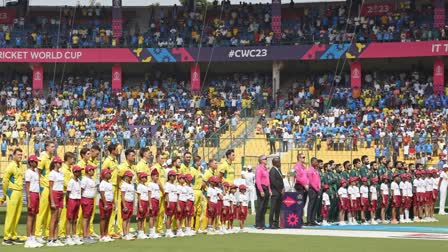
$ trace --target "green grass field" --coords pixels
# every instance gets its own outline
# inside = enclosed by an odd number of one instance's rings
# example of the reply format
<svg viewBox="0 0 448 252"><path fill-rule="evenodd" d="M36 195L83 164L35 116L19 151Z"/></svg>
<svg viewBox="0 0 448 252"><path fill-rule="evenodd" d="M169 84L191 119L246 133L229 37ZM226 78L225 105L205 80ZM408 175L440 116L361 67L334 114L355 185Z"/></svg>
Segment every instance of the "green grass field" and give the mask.
<svg viewBox="0 0 448 252"><path fill-rule="evenodd" d="M100 243L80 246L57 248L52 248L44 247L36 250L49 251L54 251L63 249L64 252L73 252L81 250L85 252L96 251L104 249L110 252L132 251L137 252L141 249L150 249L150 251L168 251L172 252L193 250L198 252L207 251L213 252L218 251L244 251L251 252L274 251L278 252L285 251L299 251L304 252L313 251L320 252L325 251L340 252L376 252L380 250L393 251L419 252L437 249L442 251L448 249L448 242L444 241L415 240L393 239L361 238L326 237L310 236L286 235L259 234L235 234L220 236L197 235L193 237L189 237L169 239L124 241L118 240L111 243ZM403 225L426 226L447 226L448 220L448 216L436 216L440 221L436 223L403 224ZM8 247L0 245L0 248L6 248L8 252L23 251L24 249L22 245L16 245ZM25 225L19 225L19 233L24 235ZM250 216L248 220L248 226L254 222L254 217ZM0 234L3 234L3 225L0 225ZM96 230L100 229L97 225Z"/></svg>
<svg viewBox="0 0 448 252"><path fill-rule="evenodd" d="M54 248L43 247L36 250L73 252L81 250L84 252L99 251L103 249L108 250L108 252L131 251L135 252L140 250L180 252L187 251L195 251L199 252L206 251L213 252L217 251L268 252L287 252L294 251L309 252L313 251L320 252L326 251L337 252L357 252L361 250L364 252L376 252L380 250L391 251L400 251L413 252L428 251L428 249L441 249L441 251L448 249L448 242L442 241L382 239L366 238L362 239L356 238L324 237L285 235L238 234L222 236L208 236L204 235L192 237L168 239L126 241L115 241L111 243L96 244L70 247ZM24 251L23 246L19 245L7 247L7 252Z"/></svg>

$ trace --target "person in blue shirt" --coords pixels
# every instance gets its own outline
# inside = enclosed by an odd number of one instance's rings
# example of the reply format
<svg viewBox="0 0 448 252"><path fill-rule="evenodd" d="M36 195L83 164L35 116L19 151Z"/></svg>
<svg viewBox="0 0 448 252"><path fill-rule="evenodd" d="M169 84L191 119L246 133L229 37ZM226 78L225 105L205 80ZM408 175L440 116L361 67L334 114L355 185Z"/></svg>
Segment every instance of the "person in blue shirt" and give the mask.
<svg viewBox="0 0 448 252"><path fill-rule="evenodd" d="M379 143L380 133L378 129L375 129L374 134L374 141L375 145L378 145Z"/></svg>
<svg viewBox="0 0 448 252"><path fill-rule="evenodd" d="M376 146L374 152L375 150L375 160L378 162L381 155L381 149L378 145Z"/></svg>
<svg viewBox="0 0 448 252"><path fill-rule="evenodd" d="M1 142L1 147L2 157L6 157L7 147L7 143L6 139L3 139L2 144Z"/></svg>
<svg viewBox="0 0 448 252"><path fill-rule="evenodd" d="M421 155L422 149L420 144L418 142L415 146L416 156L417 159L419 159Z"/></svg>
<svg viewBox="0 0 448 252"><path fill-rule="evenodd" d="M425 146L425 151L428 157L431 157L432 155L432 153L433 145L428 141L426 145Z"/></svg>
<svg viewBox="0 0 448 252"><path fill-rule="evenodd" d="M299 132L297 131L293 133L294 138L295 148L299 148L299 144L300 140L301 137Z"/></svg>

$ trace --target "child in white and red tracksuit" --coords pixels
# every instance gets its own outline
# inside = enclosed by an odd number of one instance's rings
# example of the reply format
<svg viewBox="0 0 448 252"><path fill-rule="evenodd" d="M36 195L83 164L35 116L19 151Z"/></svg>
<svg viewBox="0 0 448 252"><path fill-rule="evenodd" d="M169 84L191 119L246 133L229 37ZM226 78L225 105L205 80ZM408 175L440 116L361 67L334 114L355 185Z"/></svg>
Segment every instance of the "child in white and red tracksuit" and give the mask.
<svg viewBox="0 0 448 252"><path fill-rule="evenodd" d="M150 233L149 238L152 239L156 239L161 237L160 235L156 233L155 228L155 223L159 214L159 202L161 197L161 193L162 195L164 194L163 189L159 180L159 174L156 168L151 171L151 181L148 185L149 195L150 199L149 204L149 214L148 212L149 218L149 227Z"/></svg>
<svg viewBox="0 0 448 252"><path fill-rule="evenodd" d="M393 224L397 224L398 223L397 218L397 208L400 209L402 202L401 198L401 194L398 182L399 180L399 175L396 173L394 173L393 176L393 180L391 184L392 200L392 219L391 223Z"/></svg>
<svg viewBox="0 0 448 252"><path fill-rule="evenodd" d="M223 205L221 219L222 229L221 229L224 234L226 234L231 233L227 230L226 226L226 222L230 219L231 212L230 195L230 185L228 182L224 182L223 185L224 189L222 195L223 193Z"/></svg>
<svg viewBox="0 0 448 252"><path fill-rule="evenodd" d="M166 226L166 230L165 237L169 238L173 238L176 237L171 229L171 223L172 219L175 214L175 213L178 208L178 191L177 187L174 183L176 179L177 174L176 171L172 170L168 172L168 180L165 184L164 192L165 194L165 205L166 223L165 221Z"/></svg>
<svg viewBox="0 0 448 252"><path fill-rule="evenodd" d="M188 189L185 183L185 175L183 174L179 174L177 178L178 178L177 192L178 194L178 205L177 210L175 214L176 219L176 223L178 228L176 236L180 237L184 237L185 235L181 227L183 221L186 217L187 215L186 210L188 198ZM186 222L186 226L190 225Z"/></svg>
<svg viewBox="0 0 448 252"><path fill-rule="evenodd" d="M121 193L121 205L122 213L123 224L122 222L123 228L123 240L132 240L136 239L129 233L130 220L133 214L134 204L135 192L135 188L133 182L132 184L132 179L134 175L130 170L126 170L124 174L124 179L120 187Z"/></svg>
<svg viewBox="0 0 448 252"><path fill-rule="evenodd" d="M322 202L321 211L322 219L323 217L322 225L327 226L325 225L329 225L328 220L328 215L330 207L330 198L327 192L329 188L329 186L328 184L324 184L323 187Z"/></svg>
<svg viewBox="0 0 448 252"><path fill-rule="evenodd" d="M192 187L192 184L193 178L191 174L186 174L185 177L186 181L187 193L188 194L187 198L187 202L185 212L186 213L185 222L186 230L185 235L188 236L192 236L196 234L191 228L191 221L194 215L195 210L194 207L194 191Z"/></svg>
<svg viewBox="0 0 448 252"><path fill-rule="evenodd" d="M365 176L361 178L362 184L360 188L361 201L360 204L361 216L362 224L364 225L368 225L368 223L366 220L366 213L369 209L370 204L369 203L369 193L368 180Z"/></svg>
<svg viewBox="0 0 448 252"><path fill-rule="evenodd" d="M387 224L389 222L385 220L386 209L388 208L389 204L389 191L388 180L388 176L387 174L383 174L381 177L383 181L381 184L380 188L381 202L381 221L383 224Z"/></svg>
<svg viewBox="0 0 448 252"><path fill-rule="evenodd" d="M348 192L350 203L350 211L348 215L348 224L351 225L355 225L357 224L356 217L356 212L359 208L358 203L358 199L357 195L359 194L359 189L356 184L357 184L357 179L356 177L352 177L349 179L350 185L347 190Z"/></svg>
<svg viewBox="0 0 448 252"><path fill-rule="evenodd" d="M240 222L240 232L245 232L244 225L244 223L247 217L248 213L248 206L249 198L247 194L246 193L247 187L243 184L244 185L240 185L239 188L240 193L238 199L238 218Z"/></svg>
<svg viewBox="0 0 448 252"><path fill-rule="evenodd" d="M412 205L413 199L413 189L411 181L410 183L411 175L405 173L403 177L403 184L404 182L402 193L402 200L403 204L402 206L404 215L403 220L406 224L412 222L409 217L410 209ZM401 188L401 183L400 186Z"/></svg>
<svg viewBox="0 0 448 252"><path fill-rule="evenodd" d="M339 225L342 226L346 225L346 223L344 220L345 213L350 211L350 205L348 193L347 188L347 181L344 179L340 179L339 184L340 184L340 188L338 190L338 195L339 199L338 203L339 215L339 221L340 219ZM350 220L350 213L349 215L348 214Z"/></svg>
<svg viewBox="0 0 448 252"><path fill-rule="evenodd" d="M138 204L137 218L138 232L137 239L145 239L150 238L145 235L145 233L144 226L145 228L144 221L148 215L149 205L149 189L146 184L148 175L146 172L140 172L138 175L140 183L137 186L137 200Z"/></svg>
<svg viewBox="0 0 448 252"><path fill-rule="evenodd" d="M229 195L230 205L230 213L228 216L229 232L235 232L235 230L233 228L233 222L237 217L236 218L237 211L236 213L237 202L235 194L238 188L239 187L233 184L232 183Z"/></svg>
<svg viewBox="0 0 448 252"><path fill-rule="evenodd" d="M74 176L75 177L71 178L67 186L66 203L67 207L66 208L66 220L67 218L66 229L67 239L69 239L77 245L84 244L76 234L76 229L77 219L79 214L79 210L81 205L81 184L80 179L82 168L76 165L72 169Z"/></svg>
<svg viewBox="0 0 448 252"><path fill-rule="evenodd" d="M377 177L373 177L372 179L371 177L371 185L369 189L370 199L369 212L370 210L371 215L371 219L370 224L375 225L379 224L375 221L375 217L378 205L378 196L377 187L378 179Z"/></svg>

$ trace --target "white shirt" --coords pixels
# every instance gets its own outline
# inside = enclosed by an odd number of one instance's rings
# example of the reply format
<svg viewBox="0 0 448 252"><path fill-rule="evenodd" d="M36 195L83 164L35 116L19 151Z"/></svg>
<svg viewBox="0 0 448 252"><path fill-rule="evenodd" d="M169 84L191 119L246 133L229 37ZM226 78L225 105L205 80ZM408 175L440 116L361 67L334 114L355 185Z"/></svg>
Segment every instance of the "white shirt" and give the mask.
<svg viewBox="0 0 448 252"><path fill-rule="evenodd" d="M188 190L186 185L177 185L177 189L179 197L179 201L186 202L188 199Z"/></svg>
<svg viewBox="0 0 448 252"><path fill-rule="evenodd" d="M402 196L407 196L406 191L405 182L401 181L399 184L399 188L402 193Z"/></svg>
<svg viewBox="0 0 448 252"><path fill-rule="evenodd" d="M141 195L140 196L140 200L145 201L149 201L149 189L146 185L142 184L138 184L137 187L137 194Z"/></svg>
<svg viewBox="0 0 448 252"><path fill-rule="evenodd" d="M354 193L356 197L356 198L360 198L361 196L360 192L360 188L358 186L354 186Z"/></svg>
<svg viewBox="0 0 448 252"><path fill-rule="evenodd" d="M391 189L393 193L394 196L400 196L401 194L399 185L394 180L391 184Z"/></svg>
<svg viewBox="0 0 448 252"><path fill-rule="evenodd" d="M230 193L226 193L223 198L223 206L227 206L228 208L230 205Z"/></svg>
<svg viewBox="0 0 448 252"><path fill-rule="evenodd" d="M380 187L380 191L381 190L383 195L388 195L389 193L389 189L387 184L383 183L382 183Z"/></svg>
<svg viewBox="0 0 448 252"><path fill-rule="evenodd" d="M330 200L329 196L325 191L322 196L322 204L326 206L330 206Z"/></svg>
<svg viewBox="0 0 448 252"><path fill-rule="evenodd" d="M424 181L426 190L427 192L432 191L433 191L433 187L431 178L426 178Z"/></svg>
<svg viewBox="0 0 448 252"><path fill-rule="evenodd" d="M148 185L148 189L151 193L151 199L154 199L152 198L159 200L160 198L160 189L158 184L153 182L150 182Z"/></svg>
<svg viewBox="0 0 448 252"><path fill-rule="evenodd" d="M64 177L63 173L59 172L55 170L52 170L49 174L49 181L52 181L53 183L53 188L51 188L55 191L63 191L64 185Z"/></svg>
<svg viewBox="0 0 448 252"><path fill-rule="evenodd" d="M412 185L410 181L406 181L404 186L405 190L403 191L405 191L405 195L403 196L412 197L413 195L413 190Z"/></svg>
<svg viewBox="0 0 448 252"><path fill-rule="evenodd" d="M356 200L356 192L354 186L349 186L347 190L349 197L352 200Z"/></svg>
<svg viewBox="0 0 448 252"><path fill-rule="evenodd" d="M67 192L70 192L69 197L69 199L81 199L81 184L79 180L75 180L73 177L69 182L67 186Z"/></svg>
<svg viewBox="0 0 448 252"><path fill-rule="evenodd" d="M446 187L448 184L448 176L446 172L441 172L440 174L440 178L442 178L441 187L444 186L442 187Z"/></svg>
<svg viewBox="0 0 448 252"><path fill-rule="evenodd" d="M348 192L347 188L341 187L338 189L338 194L340 198L348 198Z"/></svg>
<svg viewBox="0 0 448 252"><path fill-rule="evenodd" d="M168 198L169 202L176 202L178 201L178 197L177 186L171 183L167 182L165 185L165 194L168 194Z"/></svg>
<svg viewBox="0 0 448 252"><path fill-rule="evenodd" d="M239 204L242 206L246 206L247 208L248 204L249 199L247 195L245 194L240 193L238 200L239 200Z"/></svg>
<svg viewBox="0 0 448 252"><path fill-rule="evenodd" d="M215 189L217 192L218 202L219 200L219 195L223 196L223 190L219 188L215 188Z"/></svg>
<svg viewBox="0 0 448 252"><path fill-rule="evenodd" d="M421 178L419 179L415 179L413 183L414 187L416 188L416 192L419 193L425 192L425 187L424 182Z"/></svg>
<svg viewBox="0 0 448 252"><path fill-rule="evenodd" d="M229 194L229 199L230 203L234 204L235 205L237 201L235 195L230 193Z"/></svg>
<svg viewBox="0 0 448 252"><path fill-rule="evenodd" d="M363 185L360 188L360 193L362 198L369 198L369 188L367 186Z"/></svg>
<svg viewBox="0 0 448 252"><path fill-rule="evenodd" d="M207 190L207 196L209 199L211 204L212 203L217 203L218 199L218 190L217 192L216 188L210 187Z"/></svg>
<svg viewBox="0 0 448 252"><path fill-rule="evenodd" d="M81 181L81 188L84 190L82 194L82 197L87 198L94 198L96 193L96 187L95 183L93 179L86 176L84 176Z"/></svg>
<svg viewBox="0 0 448 252"><path fill-rule="evenodd" d="M29 188L30 192L38 193L40 192L39 175L36 171L31 169L27 169L25 173L25 182L31 183L30 184Z"/></svg>
<svg viewBox="0 0 448 252"><path fill-rule="evenodd" d="M377 190L375 185L371 185L370 188L371 198L372 202L373 200L377 200L378 198Z"/></svg>
<svg viewBox="0 0 448 252"><path fill-rule="evenodd" d="M194 191L192 187L190 186L186 186L187 190L187 196L188 194L187 200L195 202L194 201Z"/></svg>
<svg viewBox="0 0 448 252"><path fill-rule="evenodd" d="M99 190L100 192L104 192L104 196L106 201L109 202L113 202L114 195L113 190L113 185L109 182L105 180L102 180L99 186Z"/></svg>
<svg viewBox="0 0 448 252"><path fill-rule="evenodd" d="M437 178L432 178L433 186L433 191L434 189L437 190L438 189L438 185L439 179Z"/></svg>
<svg viewBox="0 0 448 252"><path fill-rule="evenodd" d="M245 182L248 187L253 187L255 184L255 174L251 172L247 172L246 174L245 172L243 177L245 180Z"/></svg>
<svg viewBox="0 0 448 252"><path fill-rule="evenodd" d="M122 193L124 193L124 197L126 202L133 202L134 200L135 193L135 189L133 185L129 183L125 182L123 182L120 188Z"/></svg>

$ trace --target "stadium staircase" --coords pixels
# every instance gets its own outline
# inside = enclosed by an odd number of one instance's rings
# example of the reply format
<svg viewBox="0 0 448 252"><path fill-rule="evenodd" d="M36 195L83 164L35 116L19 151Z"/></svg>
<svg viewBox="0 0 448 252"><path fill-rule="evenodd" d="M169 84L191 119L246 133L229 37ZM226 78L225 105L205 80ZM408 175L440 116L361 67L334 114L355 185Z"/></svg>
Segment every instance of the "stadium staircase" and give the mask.
<svg viewBox="0 0 448 252"><path fill-rule="evenodd" d="M219 160L224 157L227 149L235 148L240 145L243 141L244 137L250 132L252 128L254 128L258 119L256 118L248 118L240 120L234 130L231 126L228 121L223 127L227 127L227 129L224 133L219 136L212 136L210 138L219 137L219 143L217 147L210 147L202 146L198 148L198 154L203 155L203 159L207 160L213 158Z"/></svg>

